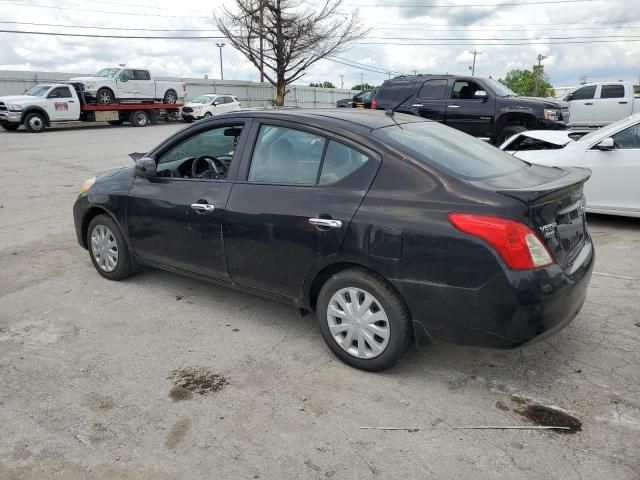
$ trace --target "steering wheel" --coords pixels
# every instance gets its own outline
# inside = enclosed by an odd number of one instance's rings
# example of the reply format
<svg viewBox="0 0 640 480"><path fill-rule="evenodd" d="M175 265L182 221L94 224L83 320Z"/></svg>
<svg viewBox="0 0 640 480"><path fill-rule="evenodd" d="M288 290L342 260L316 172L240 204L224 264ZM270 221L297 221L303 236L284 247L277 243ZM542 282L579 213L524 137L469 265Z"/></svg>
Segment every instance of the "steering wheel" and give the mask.
<svg viewBox="0 0 640 480"><path fill-rule="evenodd" d="M192 166L192 178L208 178L224 176L228 175L228 169L225 163L221 160L213 156L203 155L194 159ZM200 163L206 163L207 169L199 173L198 171Z"/></svg>

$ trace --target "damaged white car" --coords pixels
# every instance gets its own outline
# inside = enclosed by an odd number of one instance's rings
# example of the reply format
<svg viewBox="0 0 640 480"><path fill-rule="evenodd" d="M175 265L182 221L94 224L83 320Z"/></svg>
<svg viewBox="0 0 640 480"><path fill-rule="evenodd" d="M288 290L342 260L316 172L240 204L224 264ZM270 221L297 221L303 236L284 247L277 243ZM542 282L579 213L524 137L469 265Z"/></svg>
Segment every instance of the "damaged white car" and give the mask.
<svg viewBox="0 0 640 480"><path fill-rule="evenodd" d="M637 184L640 177L640 114L636 114L602 128L591 132L575 130L542 130L526 131L510 137L499 147L504 151L532 163L550 166L572 166L589 168L592 172L592 178L584 185L587 212L614 215L640 217L640 189Z"/></svg>

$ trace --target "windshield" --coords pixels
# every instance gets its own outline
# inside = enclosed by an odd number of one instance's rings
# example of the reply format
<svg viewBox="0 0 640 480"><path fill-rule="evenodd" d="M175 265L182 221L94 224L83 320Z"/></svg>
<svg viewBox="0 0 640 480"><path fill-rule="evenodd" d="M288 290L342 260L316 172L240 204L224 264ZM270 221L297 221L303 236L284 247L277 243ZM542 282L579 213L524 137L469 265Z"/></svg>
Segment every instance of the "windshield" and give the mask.
<svg viewBox="0 0 640 480"><path fill-rule="evenodd" d="M579 140L582 141L590 142L594 140L603 139L611 135L616 133L619 129L625 126L630 126L634 123L640 121L640 114L636 114L613 123L609 125L593 131L581 137ZM633 123L629 123L631 119Z"/></svg>
<svg viewBox="0 0 640 480"><path fill-rule="evenodd" d="M425 163L436 167L458 178L475 180L508 174L526 168L528 164L480 140L456 130L434 122L415 122L381 128L373 131L374 136L388 142L417 159Z"/></svg>
<svg viewBox="0 0 640 480"><path fill-rule="evenodd" d="M215 98L212 96L204 95L196 97L192 101L192 103L198 103L202 104L209 103Z"/></svg>
<svg viewBox="0 0 640 480"><path fill-rule="evenodd" d="M34 96L40 97L45 95L51 87L51 85L38 85L31 88L24 93L25 95Z"/></svg>
<svg viewBox="0 0 640 480"><path fill-rule="evenodd" d="M513 96L517 96L517 94L501 83L489 78L482 79L496 96L500 97Z"/></svg>
<svg viewBox="0 0 640 480"><path fill-rule="evenodd" d="M94 76L97 77L113 77L121 70L118 68L104 68L97 72Z"/></svg>

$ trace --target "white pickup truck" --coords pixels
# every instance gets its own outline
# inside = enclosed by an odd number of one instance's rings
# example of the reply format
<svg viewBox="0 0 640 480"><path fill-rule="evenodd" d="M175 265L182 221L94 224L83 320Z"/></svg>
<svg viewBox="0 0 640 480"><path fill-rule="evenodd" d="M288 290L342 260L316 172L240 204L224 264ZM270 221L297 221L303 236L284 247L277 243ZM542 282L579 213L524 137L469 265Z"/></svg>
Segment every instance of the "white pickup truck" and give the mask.
<svg viewBox="0 0 640 480"><path fill-rule="evenodd" d="M91 77L79 77L73 78L69 81L83 83L86 96L100 104L109 104L124 100L129 101L160 101L165 104L173 104L178 103L179 99L185 99L185 83L153 80L148 70L125 67L115 67L113 68L104 68Z"/></svg>
<svg viewBox="0 0 640 480"><path fill-rule="evenodd" d="M600 127L622 119L636 113L640 112L640 98L635 96L633 83L628 82L601 82L582 85L565 95L562 99L569 102L570 126L575 127Z"/></svg>

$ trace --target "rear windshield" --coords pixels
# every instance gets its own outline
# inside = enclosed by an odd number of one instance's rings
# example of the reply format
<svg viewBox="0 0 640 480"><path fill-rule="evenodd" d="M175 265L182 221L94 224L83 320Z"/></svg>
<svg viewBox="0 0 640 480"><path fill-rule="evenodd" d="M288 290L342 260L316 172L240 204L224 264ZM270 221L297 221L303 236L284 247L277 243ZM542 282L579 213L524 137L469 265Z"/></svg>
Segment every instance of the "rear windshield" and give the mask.
<svg viewBox="0 0 640 480"><path fill-rule="evenodd" d="M377 129L372 132L374 136L404 151L417 159L441 169L457 177L473 180L504 175L526 168L528 164L482 141L456 130L434 122L417 122L397 125Z"/></svg>

